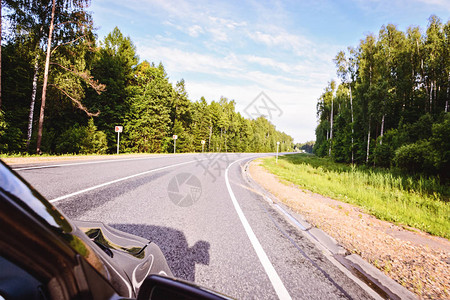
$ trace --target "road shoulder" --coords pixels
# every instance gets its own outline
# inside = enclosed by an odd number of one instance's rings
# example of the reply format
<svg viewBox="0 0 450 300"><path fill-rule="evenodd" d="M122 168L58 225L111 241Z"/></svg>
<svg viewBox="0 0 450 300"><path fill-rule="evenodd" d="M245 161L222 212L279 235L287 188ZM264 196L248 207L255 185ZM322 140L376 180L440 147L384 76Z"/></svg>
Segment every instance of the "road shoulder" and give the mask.
<svg viewBox="0 0 450 300"><path fill-rule="evenodd" d="M347 261L352 267L359 266L358 270L368 276L380 276L385 273L396 282L385 282L384 285L388 291L398 289L396 295L402 298L408 298L413 295L406 290L402 286L413 292L420 297L425 298L442 299L450 297L450 242L446 239L435 237L419 231L409 231L391 223L379 220L372 216L365 213L358 207L303 190L290 183L280 181L277 177L258 164L257 160L250 164L250 174L252 179L275 197L274 201L279 201L295 214L299 214L297 219L301 222L306 221L305 227L311 224L317 236L321 238L319 232L314 227L318 228L326 233L322 238L325 246L329 243L328 249L333 253L332 247L338 247L335 254L344 255L337 244L341 245L349 255ZM355 255L359 255L362 259L358 260ZM370 264L362 265L367 260Z"/></svg>

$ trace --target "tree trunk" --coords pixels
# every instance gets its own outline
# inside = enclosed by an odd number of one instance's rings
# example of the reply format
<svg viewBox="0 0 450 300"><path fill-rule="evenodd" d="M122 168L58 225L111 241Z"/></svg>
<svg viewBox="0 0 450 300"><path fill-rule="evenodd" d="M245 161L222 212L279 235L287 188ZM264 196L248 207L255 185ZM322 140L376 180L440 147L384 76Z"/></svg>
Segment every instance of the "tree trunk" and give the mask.
<svg viewBox="0 0 450 300"><path fill-rule="evenodd" d="M429 92L428 84L427 83L425 77L424 66L424 62L422 57L421 62L421 79L425 88L427 96L430 92L431 95L431 91ZM426 99L425 97L424 110L426 113L427 111L427 106Z"/></svg>
<svg viewBox="0 0 450 300"><path fill-rule="evenodd" d="M2 30L2 26L1 21L2 15L1 11L2 9L1 0L0 2L0 112L1 110L2 101L1 92L1 72L2 74L1 69L1 42Z"/></svg>
<svg viewBox="0 0 450 300"><path fill-rule="evenodd" d="M331 156L332 146L333 129L333 112L334 114L333 107L334 105L333 101L333 97L332 100L331 112L330 121L330 141L329 152L329 156Z"/></svg>
<svg viewBox="0 0 450 300"><path fill-rule="evenodd" d="M380 140L380 145L382 145L382 141L384 132L384 126L385 118L385 114L383 114L382 119L381 129Z"/></svg>
<svg viewBox="0 0 450 300"><path fill-rule="evenodd" d="M368 163L370 150L370 117L369 120L369 124L368 133L367 146L366 159L366 163Z"/></svg>
<svg viewBox="0 0 450 300"><path fill-rule="evenodd" d="M429 110L431 114L432 111L433 95L433 82L432 80L430 84L431 86L429 94Z"/></svg>
<svg viewBox="0 0 450 300"><path fill-rule="evenodd" d="M352 122L351 127L352 131L351 142L351 159L353 165L354 163L354 148L353 150L354 142L354 119L353 112L352 97L351 82L349 85L350 96L351 112L351 118Z"/></svg>
<svg viewBox="0 0 450 300"><path fill-rule="evenodd" d="M29 117L28 122L27 141L26 145L27 149L28 150L31 139L32 133L34 114L35 102L37 90L38 73L39 69L39 61L38 63L39 54L36 54L34 70L34 73L32 87L32 93L30 107Z"/></svg>
<svg viewBox="0 0 450 300"><path fill-rule="evenodd" d="M450 94L449 95L450 87L450 72L449 74L447 88L447 95L445 105L445 111L447 114L448 110L448 102Z"/></svg>
<svg viewBox="0 0 450 300"><path fill-rule="evenodd" d="M51 51L52 37L53 30L54 24L55 6L55 0L52 0L52 8L51 21L49 31L47 47L46 60L45 66L43 86L42 97L39 120L37 140L37 146L36 151L39 155L41 152L41 144L43 129L44 117L45 107L46 95L48 79L49 67Z"/></svg>
<svg viewBox="0 0 450 300"><path fill-rule="evenodd" d="M437 83L435 79L434 84L434 98L437 105L437 101L438 99L437 94L440 90L440 85L439 87Z"/></svg>

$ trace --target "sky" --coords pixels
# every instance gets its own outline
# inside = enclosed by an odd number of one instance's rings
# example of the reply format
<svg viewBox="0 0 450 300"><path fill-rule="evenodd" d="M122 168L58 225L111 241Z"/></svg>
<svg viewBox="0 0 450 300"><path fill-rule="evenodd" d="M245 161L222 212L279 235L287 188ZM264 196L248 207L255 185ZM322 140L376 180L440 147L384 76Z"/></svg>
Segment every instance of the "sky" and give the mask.
<svg viewBox="0 0 450 300"><path fill-rule="evenodd" d="M230 0L226 1L116 0L93 0L88 10L92 12L98 38L102 39L117 26L125 36L129 36L135 45L140 60L163 64L172 84L184 78L190 101L197 101L203 96L209 102L225 97L236 102L236 110L249 119L263 114L280 130L292 136L297 143L315 140L315 128L317 124L316 103L329 81L337 78L333 59L340 50L358 46L360 40L370 33L377 34L382 25L393 24L403 31L413 24L425 30L430 16L436 14L444 23L450 19L450 0L347 0L248 1Z"/></svg>

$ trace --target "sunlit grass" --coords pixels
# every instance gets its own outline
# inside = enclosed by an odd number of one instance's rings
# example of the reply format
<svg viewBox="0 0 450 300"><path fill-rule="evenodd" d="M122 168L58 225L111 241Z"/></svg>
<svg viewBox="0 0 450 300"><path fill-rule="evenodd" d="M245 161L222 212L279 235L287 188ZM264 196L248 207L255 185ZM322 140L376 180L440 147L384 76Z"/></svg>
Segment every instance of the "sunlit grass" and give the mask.
<svg viewBox="0 0 450 300"><path fill-rule="evenodd" d="M283 179L293 183L305 189L342 201L360 206L368 213L373 215L380 219L416 228L441 237L450 238L450 188L441 184L438 179L420 177L416 178L399 174L394 174L385 169L373 170L369 168L352 166L335 163L328 159L305 154L281 156L276 164L274 158L263 158L263 166L271 172Z"/></svg>

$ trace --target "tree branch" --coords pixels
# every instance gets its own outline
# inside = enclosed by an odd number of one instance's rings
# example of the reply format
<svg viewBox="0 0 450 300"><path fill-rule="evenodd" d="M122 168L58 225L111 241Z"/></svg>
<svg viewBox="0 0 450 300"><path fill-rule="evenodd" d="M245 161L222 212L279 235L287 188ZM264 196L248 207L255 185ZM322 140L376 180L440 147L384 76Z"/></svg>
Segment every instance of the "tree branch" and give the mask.
<svg viewBox="0 0 450 300"><path fill-rule="evenodd" d="M106 85L99 83L98 80L94 80L93 77L88 75L87 72L80 72L73 70L54 62L51 62L51 64L56 65L69 72L81 78L88 84L100 95L101 93L102 92L106 90Z"/></svg>
<svg viewBox="0 0 450 300"><path fill-rule="evenodd" d="M58 49L58 47L73 43L78 40L84 37L86 37L86 35L83 35L71 41L57 45L51 52L51 54Z"/></svg>
<svg viewBox="0 0 450 300"><path fill-rule="evenodd" d="M77 107L83 111L90 117L95 117L99 115L100 114L100 110L95 113L93 113L89 112L87 108L78 100L70 95L65 91L54 84L49 84L49 85L54 87L61 92L75 103Z"/></svg>

